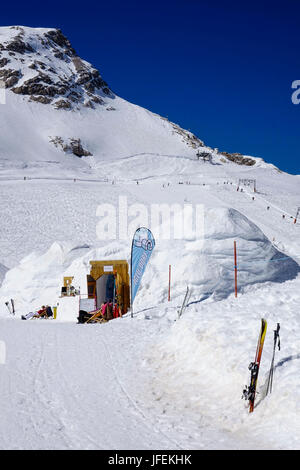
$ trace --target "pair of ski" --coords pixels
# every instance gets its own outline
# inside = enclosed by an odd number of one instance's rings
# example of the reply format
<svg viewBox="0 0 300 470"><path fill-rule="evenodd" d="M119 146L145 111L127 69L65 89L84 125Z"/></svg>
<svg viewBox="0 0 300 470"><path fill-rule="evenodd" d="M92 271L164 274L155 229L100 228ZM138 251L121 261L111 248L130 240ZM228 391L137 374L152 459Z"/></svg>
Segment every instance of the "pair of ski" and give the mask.
<svg viewBox="0 0 300 470"><path fill-rule="evenodd" d="M254 362L250 362L249 369L251 374L250 379L250 385L245 387L242 398L244 398L249 401L249 413L253 412L256 395L256 392L258 377L262 354L267 328L267 322L265 319L261 319L261 327L258 340L255 358ZM279 351L280 349L280 339L279 335L280 325L281 324L277 323L277 328L274 332L274 340L273 355L267 383L267 394L272 391L274 368L275 353L277 342Z"/></svg>
<svg viewBox="0 0 300 470"><path fill-rule="evenodd" d="M7 307L10 314L15 315L15 309L14 300L12 299L10 299L10 301L5 302L5 304Z"/></svg>

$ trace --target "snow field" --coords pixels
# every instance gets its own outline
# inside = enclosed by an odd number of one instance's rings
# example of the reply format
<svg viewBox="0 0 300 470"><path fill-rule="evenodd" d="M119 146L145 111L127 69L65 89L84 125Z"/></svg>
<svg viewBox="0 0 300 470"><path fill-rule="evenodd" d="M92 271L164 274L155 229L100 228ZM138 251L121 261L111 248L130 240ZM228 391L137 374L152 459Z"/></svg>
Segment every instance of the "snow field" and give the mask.
<svg viewBox="0 0 300 470"><path fill-rule="evenodd" d="M1 339L6 343L6 364L1 366L1 413L0 440L2 448L100 448L275 449L299 449L298 401L299 378L299 277L297 264L299 260L299 225L281 217L281 210L292 214L299 198L297 179L271 169L243 170L258 178L260 192L253 202L251 192L238 193L233 185L223 183L228 180L235 183L239 174L231 165L224 167L202 165L196 184L177 184L193 177L188 166L182 166L180 177L155 176L148 168L149 179L138 184L130 180L108 185L103 183L41 180L1 182L1 263L9 268L0 289ZM182 240L159 240L144 276L135 304L135 318L126 317L103 325L77 325L69 321L72 307L55 321L19 321L20 315L45 303L56 305L64 275L73 275L83 294L90 259L130 259L130 242L114 240L102 241L97 239L97 206L103 202L118 205L120 195L127 196L129 204L139 202L148 207L154 202L204 204L207 221L203 243L187 237ZM250 417L241 396L243 387L249 380L248 365L254 358L261 317L267 318L268 326L259 379L257 406ZM279 321L281 325L282 351L276 353L273 393L265 398L264 393L273 347L273 331ZM233 296L233 239L238 245L239 285L238 299ZM191 303L179 321L176 316L188 283L193 291ZM17 310L16 318L9 317L3 302L15 297ZM172 266L171 302L167 303L168 265ZM143 162L146 173L149 158L145 157ZM165 159L165 176L170 159ZM265 211L268 203L272 204L270 212Z"/></svg>

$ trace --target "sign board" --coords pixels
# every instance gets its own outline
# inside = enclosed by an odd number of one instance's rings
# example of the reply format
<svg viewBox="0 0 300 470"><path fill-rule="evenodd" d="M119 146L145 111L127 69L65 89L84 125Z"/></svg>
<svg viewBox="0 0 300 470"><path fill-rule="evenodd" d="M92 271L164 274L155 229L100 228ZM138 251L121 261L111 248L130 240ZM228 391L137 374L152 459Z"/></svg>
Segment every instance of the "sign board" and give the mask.
<svg viewBox="0 0 300 470"><path fill-rule="evenodd" d="M106 265L108 266L103 266L103 271L106 272L113 272L113 266L111 265Z"/></svg>

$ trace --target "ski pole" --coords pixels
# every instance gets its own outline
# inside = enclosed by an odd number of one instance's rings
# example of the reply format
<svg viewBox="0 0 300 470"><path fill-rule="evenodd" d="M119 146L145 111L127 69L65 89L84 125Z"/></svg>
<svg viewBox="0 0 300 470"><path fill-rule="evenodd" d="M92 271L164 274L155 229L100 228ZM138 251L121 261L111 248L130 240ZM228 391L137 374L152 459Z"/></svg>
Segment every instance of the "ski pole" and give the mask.
<svg viewBox="0 0 300 470"><path fill-rule="evenodd" d="M277 342L278 340L278 350L280 350L280 338L279 334L280 328L280 323L277 323L277 327L275 331L274 329L274 336L273 353L270 370L269 373L267 385L267 394L272 392L273 378L274 372L274 368L275 354Z"/></svg>
<svg viewBox="0 0 300 470"><path fill-rule="evenodd" d="M171 265L169 265L169 279L168 294L168 301L172 300L171 299L171 293L170 295L171 287Z"/></svg>
<svg viewBox="0 0 300 470"><path fill-rule="evenodd" d="M237 294L238 290L237 285L237 252L236 241L234 241L234 265L235 281L235 296L237 299Z"/></svg>
<svg viewBox="0 0 300 470"><path fill-rule="evenodd" d="M5 306L6 305L8 310L10 314L12 314L11 307L9 303L10 302L5 302Z"/></svg>

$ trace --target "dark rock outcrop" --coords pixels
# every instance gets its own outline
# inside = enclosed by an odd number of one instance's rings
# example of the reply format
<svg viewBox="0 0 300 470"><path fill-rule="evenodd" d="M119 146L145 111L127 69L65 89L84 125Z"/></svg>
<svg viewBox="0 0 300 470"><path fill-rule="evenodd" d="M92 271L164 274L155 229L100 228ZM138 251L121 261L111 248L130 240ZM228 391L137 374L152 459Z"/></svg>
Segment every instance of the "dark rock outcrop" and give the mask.
<svg viewBox="0 0 300 470"><path fill-rule="evenodd" d="M53 43L63 49L65 54L71 56L76 56L76 52L75 51L72 47L70 41L65 37L60 29L54 29L56 30L51 30L45 33L43 37L47 39L50 46L53 46Z"/></svg>
<svg viewBox="0 0 300 470"><path fill-rule="evenodd" d="M59 109L70 110L71 108L71 104L68 100L62 99L60 100L59 100L54 103L55 109Z"/></svg>
<svg viewBox="0 0 300 470"><path fill-rule="evenodd" d="M5 88L9 88L15 85L18 81L21 75L21 74L19 71L11 69L0 69L0 81L1 79L4 83Z"/></svg>
<svg viewBox="0 0 300 470"><path fill-rule="evenodd" d="M69 142L68 143L64 142L63 138L59 136L54 137L50 138L50 142L54 144L56 148L61 148L64 152L68 154L72 154L80 158L84 156L92 156L92 153L91 153L87 150L83 148L80 138L68 138Z"/></svg>
<svg viewBox="0 0 300 470"><path fill-rule="evenodd" d="M248 157L244 157L242 154L236 153L220 152L220 154L226 157L226 159L230 161L239 165L253 166L257 162L253 159Z"/></svg>
<svg viewBox="0 0 300 470"><path fill-rule="evenodd" d="M31 45L27 43L22 41L22 40L18 35L14 40L7 44L5 49L8 51L16 52L20 54L24 54L30 52L34 52L34 50L31 46Z"/></svg>
<svg viewBox="0 0 300 470"><path fill-rule="evenodd" d="M106 104L102 98L106 96L114 97L107 84L102 78L98 70L78 57L70 42L63 34L60 29L47 30L42 32L21 27L10 27L17 32L14 38L10 33L7 41L0 42L0 78L6 88L10 88L13 93L26 96L32 101L48 104L52 103L55 109L75 110L82 106L93 108L97 105ZM10 61L15 67L5 68ZM29 75L28 80L21 80L22 76ZM9 59L9 55L13 56L15 60Z"/></svg>
<svg viewBox="0 0 300 470"><path fill-rule="evenodd" d="M9 59L4 57L5 58L0 59L0 68L4 67L5 66L9 63Z"/></svg>
<svg viewBox="0 0 300 470"><path fill-rule="evenodd" d="M50 104L52 101L52 99L45 96L37 96L33 95L31 96L30 97L30 101L33 101L38 102L42 104Z"/></svg>
<svg viewBox="0 0 300 470"><path fill-rule="evenodd" d="M70 143L69 146L73 154L78 157L88 156L92 156L92 154L88 151L82 147L81 140L79 139L70 139Z"/></svg>

